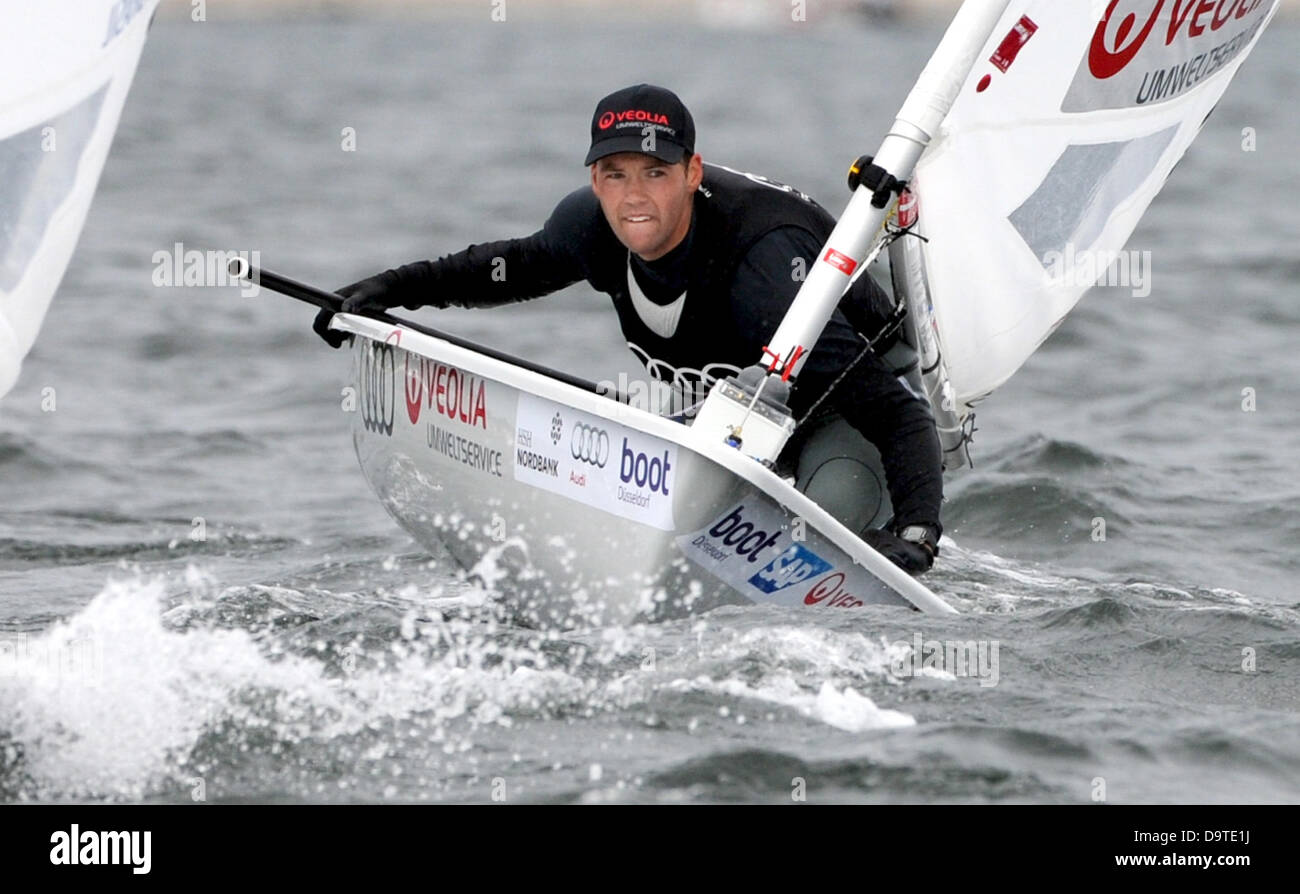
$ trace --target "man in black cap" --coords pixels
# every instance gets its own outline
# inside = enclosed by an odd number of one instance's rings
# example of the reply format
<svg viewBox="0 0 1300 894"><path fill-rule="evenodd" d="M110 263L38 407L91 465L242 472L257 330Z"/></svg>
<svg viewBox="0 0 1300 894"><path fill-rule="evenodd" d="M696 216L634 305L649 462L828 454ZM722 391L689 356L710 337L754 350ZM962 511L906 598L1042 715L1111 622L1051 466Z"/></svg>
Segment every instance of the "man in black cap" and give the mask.
<svg viewBox="0 0 1300 894"><path fill-rule="evenodd" d="M832 216L806 195L784 185L703 162L695 150L695 122L676 94L644 83L615 92L599 102L591 124L591 184L565 196L540 231L526 238L472 245L459 253L388 270L339 290L345 312L365 314L397 307L494 306L546 295L582 280L611 297L630 347L655 375L703 395L714 378L757 363L834 224ZM781 458L803 491L896 564L916 574L928 570L938 552L942 490L941 449L928 403L864 346L889 318L893 304L866 273L849 290L802 367L790 397L790 408L801 421L812 407L822 411L802 424ZM328 328L331 313L322 310L313 328L334 348L348 337ZM871 465L883 465L893 514L886 529L876 529L890 511Z"/></svg>

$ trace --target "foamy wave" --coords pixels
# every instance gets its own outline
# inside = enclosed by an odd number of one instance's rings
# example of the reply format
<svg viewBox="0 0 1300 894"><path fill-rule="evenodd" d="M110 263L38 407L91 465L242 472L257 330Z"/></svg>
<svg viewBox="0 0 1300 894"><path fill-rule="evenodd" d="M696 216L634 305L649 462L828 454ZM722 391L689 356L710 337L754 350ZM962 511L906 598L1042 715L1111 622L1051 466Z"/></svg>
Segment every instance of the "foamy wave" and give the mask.
<svg viewBox="0 0 1300 894"><path fill-rule="evenodd" d="M281 640L240 629L215 629L203 612L222 597L199 590L198 602L166 610L164 585L158 581L129 580L110 582L80 613L42 633L7 638L0 675L0 736L6 752L0 762L0 789L22 799L77 798L138 799L165 789L191 785L232 753L248 750L250 741L278 753L280 743L324 741L372 730L381 722L410 719L419 727L421 738L448 753L468 750L470 742L447 727L454 720L472 728L486 724L509 726L512 715L552 711L584 702L593 685L563 670L549 668L536 648L498 643L491 627L467 621L418 625L409 617L402 621L400 638L377 649L319 641L304 648L320 653L320 658L288 651ZM213 731L203 757L193 757L197 745Z"/></svg>
<svg viewBox="0 0 1300 894"><path fill-rule="evenodd" d="M0 725L22 751L22 773L40 789L67 796L98 794L138 798L173 753L189 748L212 716L222 710L232 688L262 680L269 664L247 633L229 630L197 631L181 634L165 631L161 618L162 585L158 582L111 581L81 612L45 632L18 638L0 682Z"/></svg>
<svg viewBox="0 0 1300 894"><path fill-rule="evenodd" d="M872 699L857 690L868 682L898 683L888 672L893 658L890 645L872 641L864 635L817 628L776 625L737 632L726 628L715 630L710 642L701 634L696 658L704 667L719 666L726 675L721 680L702 675L673 681L669 688L716 693L795 710L806 717L851 732L915 725L915 718L902 712L878 707ZM727 709L727 715L743 716L743 708ZM736 666L752 669L744 676L736 674ZM754 668L758 670L758 679L753 679Z"/></svg>
<svg viewBox="0 0 1300 894"><path fill-rule="evenodd" d="M829 681L823 681L815 695L810 693L791 677L777 674L767 677L760 685L752 686L740 680L730 679L713 684L704 683L698 688L795 709L803 715L839 729L851 732L912 726L917 723L913 717L900 711L879 708L870 698L862 695L849 685L841 689Z"/></svg>

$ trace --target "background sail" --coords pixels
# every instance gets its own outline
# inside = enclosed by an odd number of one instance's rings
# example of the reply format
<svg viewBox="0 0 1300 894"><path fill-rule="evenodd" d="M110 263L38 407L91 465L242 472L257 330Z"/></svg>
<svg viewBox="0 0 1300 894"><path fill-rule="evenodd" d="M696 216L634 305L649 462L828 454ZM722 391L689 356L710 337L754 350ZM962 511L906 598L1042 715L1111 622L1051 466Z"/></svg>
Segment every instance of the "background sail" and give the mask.
<svg viewBox="0 0 1300 894"><path fill-rule="evenodd" d="M919 163L912 182L919 199L919 231L930 240L921 250L923 269L915 280L928 287L943 361L951 387L949 408L958 416L1012 375L1060 322L1121 249L1277 9L1278 0L1016 0L1010 7L963 88L943 127Z"/></svg>
<svg viewBox="0 0 1300 894"><path fill-rule="evenodd" d="M44 0L10 5L0 32L0 398L12 388L73 252L95 192L158 0Z"/></svg>

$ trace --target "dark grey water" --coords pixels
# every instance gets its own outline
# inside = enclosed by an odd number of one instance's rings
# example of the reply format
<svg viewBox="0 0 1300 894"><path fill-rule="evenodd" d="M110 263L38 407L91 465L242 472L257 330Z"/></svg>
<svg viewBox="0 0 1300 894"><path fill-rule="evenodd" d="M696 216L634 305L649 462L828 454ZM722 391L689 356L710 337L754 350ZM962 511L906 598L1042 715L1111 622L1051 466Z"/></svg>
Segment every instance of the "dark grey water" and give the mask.
<svg viewBox="0 0 1300 894"><path fill-rule="evenodd" d="M943 622L883 608L826 620L769 608L725 609L682 623L558 634L513 628L439 556L423 555L383 512L358 471L340 398L348 363L314 339L307 308L277 296L153 286L153 253L173 246L260 251L264 265L331 288L390 265L536 229L559 196L581 183L589 111L598 96L639 79L669 84L693 107L704 157L793 183L840 209L845 161L874 146L939 32L931 26L883 30L849 20L767 31L542 20L512 23L157 24L76 257L18 386L0 409L0 796L9 799L506 800L788 800L802 778L810 801L1091 801L1102 785L1110 802L1300 800L1300 549L1298 301L1300 125L1284 100L1300 91L1293 60L1300 31L1275 22L1129 245L1153 253L1153 294L1097 289L1021 372L980 410L975 469L949 482L944 558L927 582L964 613ZM581 289L499 311L422 313L433 324L596 380L636 372L604 298ZM892 673L915 638L997 642L997 679ZM1242 152L1242 128L1256 128L1258 151ZM357 152L340 150L347 127L355 128Z"/></svg>

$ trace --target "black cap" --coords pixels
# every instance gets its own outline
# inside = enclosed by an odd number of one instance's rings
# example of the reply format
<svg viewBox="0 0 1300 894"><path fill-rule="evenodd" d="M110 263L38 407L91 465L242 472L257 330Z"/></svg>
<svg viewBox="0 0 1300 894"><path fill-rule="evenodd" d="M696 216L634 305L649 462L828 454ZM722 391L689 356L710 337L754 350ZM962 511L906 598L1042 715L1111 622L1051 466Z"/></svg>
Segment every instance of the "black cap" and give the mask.
<svg viewBox="0 0 1300 894"><path fill-rule="evenodd" d="M634 152L652 155L670 163L679 163L683 158L694 154L695 128L690 113L675 94L664 88L646 84L640 84L611 93L599 102L593 116L591 128L591 147L583 164L590 165L600 158L622 152Z"/></svg>

